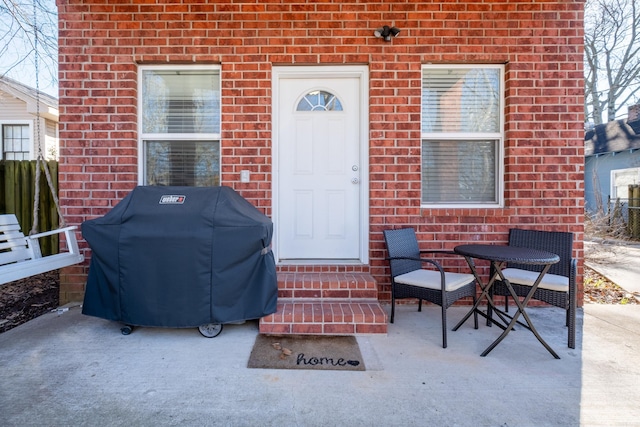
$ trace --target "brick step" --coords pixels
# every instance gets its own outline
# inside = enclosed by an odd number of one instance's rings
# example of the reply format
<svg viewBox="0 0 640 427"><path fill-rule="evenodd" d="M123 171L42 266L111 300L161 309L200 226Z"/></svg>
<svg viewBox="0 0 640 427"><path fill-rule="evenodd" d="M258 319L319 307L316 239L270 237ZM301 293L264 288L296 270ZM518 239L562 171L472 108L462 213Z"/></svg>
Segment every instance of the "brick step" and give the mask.
<svg viewBox="0 0 640 427"><path fill-rule="evenodd" d="M279 299L276 313L262 318L259 324L259 332L265 334L336 335L387 334L387 315L377 300L361 300L357 301L340 299L326 300Z"/></svg>
<svg viewBox="0 0 640 427"><path fill-rule="evenodd" d="M307 299L311 298L356 299L364 298L369 299L377 299L377 284L371 275L367 273L278 273L278 297L281 298L297 299L302 298Z"/></svg>
<svg viewBox="0 0 640 427"><path fill-rule="evenodd" d="M278 298L277 312L261 319L259 325L259 332L265 334L340 335L373 334L387 334L387 315L377 300L377 285L371 274L358 272L350 273L288 273L279 272L278 277Z"/></svg>

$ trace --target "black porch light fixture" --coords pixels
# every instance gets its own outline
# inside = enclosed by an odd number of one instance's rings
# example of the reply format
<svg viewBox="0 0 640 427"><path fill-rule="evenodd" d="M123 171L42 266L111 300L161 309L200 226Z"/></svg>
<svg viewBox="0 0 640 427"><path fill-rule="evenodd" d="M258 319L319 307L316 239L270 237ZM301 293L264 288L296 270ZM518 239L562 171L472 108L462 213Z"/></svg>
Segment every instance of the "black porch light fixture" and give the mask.
<svg viewBox="0 0 640 427"><path fill-rule="evenodd" d="M392 28L386 25L384 26L376 29L374 32L375 37L379 38L383 38L386 41L391 41L392 36L393 37L397 37L401 30L394 26Z"/></svg>

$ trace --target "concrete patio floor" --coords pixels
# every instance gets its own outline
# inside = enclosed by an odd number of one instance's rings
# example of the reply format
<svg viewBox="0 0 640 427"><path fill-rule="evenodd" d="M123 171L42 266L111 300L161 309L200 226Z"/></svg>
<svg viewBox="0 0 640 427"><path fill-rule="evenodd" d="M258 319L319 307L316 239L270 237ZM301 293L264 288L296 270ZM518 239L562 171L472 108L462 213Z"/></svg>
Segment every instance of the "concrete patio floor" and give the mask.
<svg viewBox="0 0 640 427"><path fill-rule="evenodd" d="M482 324L474 331L471 319L456 332L449 332L449 348L441 348L439 308L431 306L418 313L415 306L400 306L386 336L358 336L367 370L363 372L247 369L246 365L257 331L257 322L226 326L218 338L204 339L196 329L166 329L138 328L128 337L119 333L120 324L82 315L78 306L61 313L52 312L0 335L0 424L4 426L200 426L211 425L234 426L418 426L627 426L640 424L640 306L588 305L578 312L577 349L568 349L563 311L555 308L533 308L528 311L539 332L562 358L556 361L527 330L520 328L512 333L485 358L479 355L499 334L500 329ZM468 307L455 307L448 309L449 329L464 315Z"/></svg>

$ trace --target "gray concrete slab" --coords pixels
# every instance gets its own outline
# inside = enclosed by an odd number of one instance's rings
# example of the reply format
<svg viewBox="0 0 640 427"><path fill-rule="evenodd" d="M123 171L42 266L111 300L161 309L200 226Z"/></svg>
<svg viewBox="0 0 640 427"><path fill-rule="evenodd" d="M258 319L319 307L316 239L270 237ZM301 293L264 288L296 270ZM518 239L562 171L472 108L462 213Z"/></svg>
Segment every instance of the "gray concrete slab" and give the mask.
<svg viewBox="0 0 640 427"><path fill-rule="evenodd" d="M555 308L531 308L530 316L541 334L562 358L556 361L524 328L513 332L485 358L479 355L499 334L499 328L482 325L475 331L470 320L456 332L449 332L449 348L441 349L439 308L431 306L418 313L415 306L400 306L386 336L358 336L367 370L363 372L247 369L246 365L257 331L257 322L226 326L219 337L207 340L195 330L138 328L129 336L120 335L119 324L82 315L77 307L61 314L49 313L0 335L0 423L4 426L46 425L147 426L171 425L280 426L440 425L445 426L624 426L640 424L640 405L636 404L640 385L640 306L587 306L579 311L577 349L567 349L563 311ZM454 307L449 310L450 327L466 313L467 307Z"/></svg>
<svg viewBox="0 0 640 427"><path fill-rule="evenodd" d="M640 300L640 245L634 244L623 244L619 242L611 243L596 241L584 241L586 264L625 290L633 294Z"/></svg>

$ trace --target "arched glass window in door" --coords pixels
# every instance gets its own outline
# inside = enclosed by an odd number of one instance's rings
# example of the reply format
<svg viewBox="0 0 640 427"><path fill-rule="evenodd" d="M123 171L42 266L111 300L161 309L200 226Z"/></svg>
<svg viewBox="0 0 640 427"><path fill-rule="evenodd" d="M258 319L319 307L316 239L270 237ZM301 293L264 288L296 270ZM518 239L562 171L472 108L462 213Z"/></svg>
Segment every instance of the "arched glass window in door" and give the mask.
<svg viewBox="0 0 640 427"><path fill-rule="evenodd" d="M331 93L321 90L313 90L306 94L300 101L295 111L343 111L342 105L338 98Z"/></svg>

